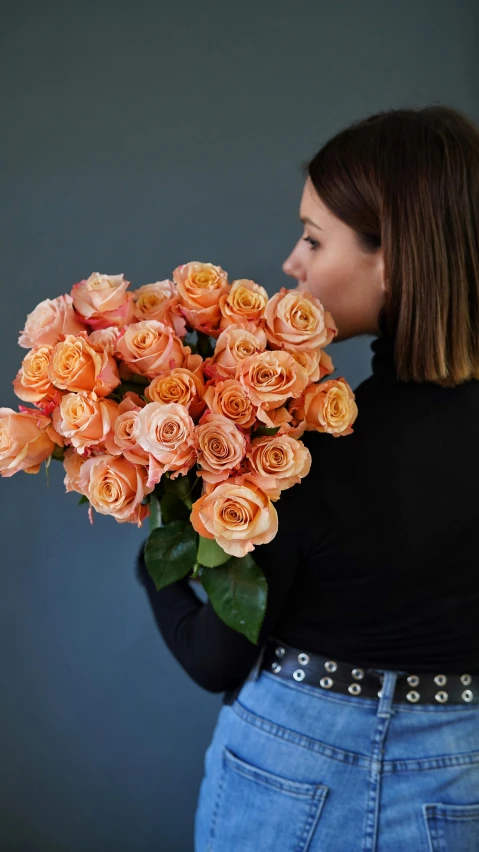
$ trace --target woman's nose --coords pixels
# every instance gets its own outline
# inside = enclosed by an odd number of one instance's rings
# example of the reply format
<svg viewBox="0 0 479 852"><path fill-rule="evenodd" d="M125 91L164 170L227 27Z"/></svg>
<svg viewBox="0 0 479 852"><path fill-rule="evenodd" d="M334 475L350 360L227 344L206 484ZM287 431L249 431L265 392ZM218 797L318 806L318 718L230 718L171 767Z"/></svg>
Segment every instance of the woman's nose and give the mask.
<svg viewBox="0 0 479 852"><path fill-rule="evenodd" d="M293 251L287 258L284 262L282 266L283 272L287 275L295 278L299 281L304 280L304 270L301 264Z"/></svg>

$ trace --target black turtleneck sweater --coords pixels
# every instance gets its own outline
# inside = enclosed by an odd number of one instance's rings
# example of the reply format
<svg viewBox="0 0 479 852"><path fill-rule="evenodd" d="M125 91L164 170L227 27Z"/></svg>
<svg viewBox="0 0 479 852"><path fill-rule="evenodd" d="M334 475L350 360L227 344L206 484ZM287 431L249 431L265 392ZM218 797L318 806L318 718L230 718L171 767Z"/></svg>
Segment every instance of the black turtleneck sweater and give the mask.
<svg viewBox="0 0 479 852"><path fill-rule="evenodd" d="M143 562L143 543L137 558L137 575L145 587L155 620L165 643L189 676L206 691L225 692L224 703L241 686L270 635L302 650L316 652L357 666L404 670L412 672L479 673L479 449L479 381L472 380L451 389L431 383L400 382L396 377L392 339L386 333L371 342L373 374L354 390L359 411L351 435L336 438L315 432L305 432L302 439L312 452L312 469L302 482L284 491L275 505L279 520L279 532L269 544L256 547L252 555L265 574L269 588L267 609L257 646L222 622L209 603L200 602L187 577L157 592Z"/></svg>

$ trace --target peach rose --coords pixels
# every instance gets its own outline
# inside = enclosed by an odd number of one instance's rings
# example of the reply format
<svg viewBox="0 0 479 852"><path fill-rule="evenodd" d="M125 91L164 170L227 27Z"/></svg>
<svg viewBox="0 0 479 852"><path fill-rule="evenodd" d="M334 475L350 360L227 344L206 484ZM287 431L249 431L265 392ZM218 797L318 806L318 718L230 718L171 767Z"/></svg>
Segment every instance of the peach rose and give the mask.
<svg viewBox="0 0 479 852"><path fill-rule="evenodd" d="M306 431L328 432L335 437L350 435L353 431L352 426L358 415L358 410L354 393L344 377L340 377L336 379L327 380L306 389L303 400L299 400L300 406L295 410L294 405L291 410Z"/></svg>
<svg viewBox="0 0 479 852"><path fill-rule="evenodd" d="M48 375L48 370L53 346L44 344L32 347L23 360L21 367L12 383L15 394L21 399L36 404L42 401L48 402L55 398L56 390Z"/></svg>
<svg viewBox="0 0 479 852"><path fill-rule="evenodd" d="M182 366L186 355L191 354L191 348L183 346L182 342L173 332L172 328L154 320L133 323L127 327L117 343L117 350L128 366L133 372L153 379L163 371Z"/></svg>
<svg viewBox="0 0 479 852"><path fill-rule="evenodd" d="M193 527L199 534L208 539L215 539L226 553L239 558L254 550L255 546L270 542L276 535L278 528L277 511L267 494L251 479L246 475L234 477L216 486L193 503L190 519Z"/></svg>
<svg viewBox="0 0 479 852"><path fill-rule="evenodd" d="M97 450L117 451L112 435L115 421L118 411L118 405L115 401L96 397L95 393L89 394L84 391L80 391L76 393L68 393L63 396L60 405L53 411L52 418L55 429L63 436L68 439L81 455L88 455L87 449L91 447Z"/></svg>
<svg viewBox="0 0 479 852"><path fill-rule="evenodd" d="M317 382L321 380L324 376L334 372L334 366L331 358L327 352L323 349L318 348L314 350L295 350L285 347L284 351L288 351L298 363L305 367L308 373L310 383Z"/></svg>
<svg viewBox="0 0 479 852"><path fill-rule="evenodd" d="M258 406L257 413L257 418L270 427L271 422L266 412L284 405L289 398L296 398L300 396L308 385L308 375L306 369L295 361L288 352L276 350L262 352L246 358L238 363L236 377L240 382L254 405Z"/></svg>
<svg viewBox="0 0 479 852"><path fill-rule="evenodd" d="M122 327L130 323L133 318L133 295L131 291L126 291L130 282L125 279L123 274L107 275L94 272L89 277L74 284L71 290L74 307L79 313L82 319L90 328L97 329L112 326Z"/></svg>
<svg viewBox="0 0 479 852"><path fill-rule="evenodd" d="M220 296L219 305L222 316L219 327L223 329L232 324L239 324L251 322L258 324L264 315L265 307L268 301L268 293L264 288L253 281L248 279L236 279L231 285L229 292Z"/></svg>
<svg viewBox="0 0 479 852"><path fill-rule="evenodd" d="M25 408L20 412L16 412L12 409L3 406L0 410L0 472L3 477L9 477L22 470L30 474L38 473L43 462L52 454L56 443L49 434L47 430L51 422L50 418L38 411Z"/></svg>
<svg viewBox="0 0 479 852"><path fill-rule="evenodd" d="M195 420L201 416L206 406L202 398L205 386L202 376L199 372L193 372L183 367L177 367L158 376L145 388L145 394L149 401L167 404L173 401L186 407L191 417Z"/></svg>
<svg viewBox="0 0 479 852"><path fill-rule="evenodd" d="M80 317L75 313L72 297L67 293L52 300L46 299L38 304L32 312L28 314L24 329L20 333L18 343L21 347L29 348L40 345L54 345L65 334L75 334L86 328Z"/></svg>
<svg viewBox="0 0 479 852"><path fill-rule="evenodd" d="M149 453L143 449L137 441L138 421L138 413L144 408L146 403L136 394L132 392L127 392L118 406L118 415L115 419L113 437L115 443L124 456L132 463L147 465L149 464Z"/></svg>
<svg viewBox="0 0 479 852"><path fill-rule="evenodd" d="M227 281L227 273L220 266L194 261L177 267L172 274L173 279L177 286L177 293L180 303L180 310L190 327L211 335L218 330L221 317L219 302L221 296L228 293L231 285Z"/></svg>
<svg viewBox="0 0 479 852"><path fill-rule="evenodd" d="M98 396L108 396L120 382L118 368L113 357L90 341L86 332L82 331L77 335L66 335L65 339L57 343L53 349L48 368L48 375L51 381L56 387L73 392L80 391L93 392Z"/></svg>
<svg viewBox="0 0 479 852"><path fill-rule="evenodd" d="M213 358L206 358L203 365L203 372L215 378L235 378L238 363L249 356L265 350L267 345L267 340L263 329L256 327L251 323L248 329L238 325L229 325L217 338Z"/></svg>
<svg viewBox="0 0 479 852"><path fill-rule="evenodd" d="M165 471L175 471L171 475L171 479L186 474L196 462L194 423L184 406L176 403L163 404L156 402L150 402L137 415L136 439L140 446L150 454L150 458L148 478L148 486L156 484Z"/></svg>
<svg viewBox="0 0 479 852"><path fill-rule="evenodd" d="M116 352L116 347L117 341L120 335L120 329L116 326L111 326L99 329L89 333L88 338L91 344L96 348L104 351L113 356Z"/></svg>
<svg viewBox="0 0 479 852"><path fill-rule="evenodd" d="M265 309L266 334L270 347L274 349L305 349L310 350L319 347L323 348L330 344L338 332L331 314L324 309L320 301L308 291L289 290L283 286L268 302Z"/></svg>
<svg viewBox="0 0 479 852"><path fill-rule="evenodd" d="M203 395L203 400L214 414L221 414L233 421L237 426L245 429L249 429L254 425L256 418L256 410L241 383L234 379L228 379L209 384Z"/></svg>
<svg viewBox="0 0 479 852"><path fill-rule="evenodd" d="M286 434L281 435L277 434L273 436L263 436L255 438L251 441L251 449L245 454L249 460L252 470L260 476L271 480L275 487L285 490L299 483L301 479L309 473L312 462L311 452L302 442Z"/></svg>
<svg viewBox="0 0 479 852"><path fill-rule="evenodd" d="M147 284L133 291L135 321L156 320L170 326L178 337L184 337L186 333L186 324L179 307L180 303L174 283L168 279Z"/></svg>
<svg viewBox="0 0 479 852"><path fill-rule="evenodd" d="M70 446L64 451L63 464L65 471L64 483L66 492L70 492L74 491L81 494L84 494L80 486L79 478L82 465L85 463L85 458L80 455L74 448Z"/></svg>
<svg viewBox="0 0 479 852"><path fill-rule="evenodd" d="M88 498L92 507L99 513L113 516L119 522L126 522L135 523L141 528L143 519L149 515L149 506L141 503L145 496L153 489L147 486L147 470L139 465L133 464L125 458L106 454L102 454L86 459L80 470L79 484L82 491Z"/></svg>
<svg viewBox="0 0 479 852"><path fill-rule="evenodd" d="M226 479L231 475L232 471L240 465L246 452L246 440L243 434L230 419L220 414L214 414L210 412L206 412L195 429L197 454L197 462L201 468L198 473L206 482L217 483Z"/></svg>

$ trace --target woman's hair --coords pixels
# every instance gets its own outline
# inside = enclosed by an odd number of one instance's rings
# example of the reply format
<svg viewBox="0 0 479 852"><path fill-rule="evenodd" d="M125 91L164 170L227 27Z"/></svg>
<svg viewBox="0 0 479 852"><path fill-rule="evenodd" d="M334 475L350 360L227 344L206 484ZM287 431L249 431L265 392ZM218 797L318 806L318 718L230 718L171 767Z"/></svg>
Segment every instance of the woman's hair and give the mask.
<svg viewBox="0 0 479 852"><path fill-rule="evenodd" d="M356 232L359 248L369 253L383 246L386 284L385 306L380 313L380 328L395 337L395 361L398 378L403 381L433 382L446 386L454 386L470 379L479 379L479 128L463 113L444 105L431 105L421 108L386 110L355 122L329 140L311 160L302 165L304 178L309 177L318 195L332 213Z"/></svg>

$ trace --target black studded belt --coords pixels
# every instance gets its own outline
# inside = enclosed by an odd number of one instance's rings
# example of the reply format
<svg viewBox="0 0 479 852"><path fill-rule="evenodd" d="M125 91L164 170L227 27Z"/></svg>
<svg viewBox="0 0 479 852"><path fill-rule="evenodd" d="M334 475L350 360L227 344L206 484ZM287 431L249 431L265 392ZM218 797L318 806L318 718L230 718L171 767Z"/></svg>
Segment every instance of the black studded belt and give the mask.
<svg viewBox="0 0 479 852"><path fill-rule="evenodd" d="M325 690L356 696L360 696L379 699L382 680L381 669L363 668L318 654L292 647L278 639L269 638L265 647L260 669L265 669L283 679L299 682ZM402 672L398 674L393 698L394 702L447 704L479 704L479 674L470 674L412 673Z"/></svg>

